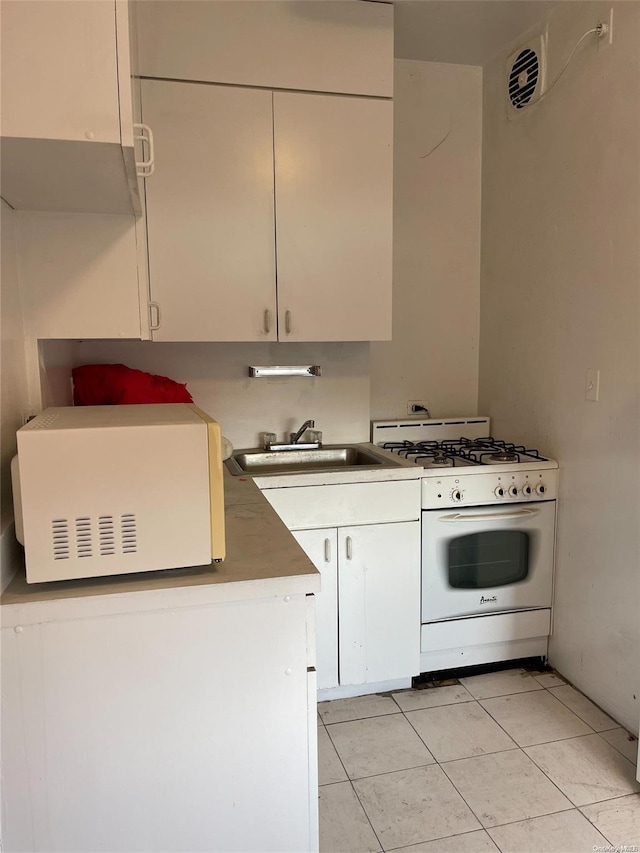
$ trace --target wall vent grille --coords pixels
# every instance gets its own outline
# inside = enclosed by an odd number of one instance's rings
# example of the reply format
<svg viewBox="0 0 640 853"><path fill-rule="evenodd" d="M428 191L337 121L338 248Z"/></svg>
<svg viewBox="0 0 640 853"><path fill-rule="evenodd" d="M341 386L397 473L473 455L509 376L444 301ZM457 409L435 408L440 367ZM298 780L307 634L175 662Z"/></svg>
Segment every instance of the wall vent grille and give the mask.
<svg viewBox="0 0 640 853"><path fill-rule="evenodd" d="M523 44L508 57L506 68L506 91L509 116L514 117L520 114L539 100L545 90L546 50L546 36L541 34L530 39L527 43Z"/></svg>

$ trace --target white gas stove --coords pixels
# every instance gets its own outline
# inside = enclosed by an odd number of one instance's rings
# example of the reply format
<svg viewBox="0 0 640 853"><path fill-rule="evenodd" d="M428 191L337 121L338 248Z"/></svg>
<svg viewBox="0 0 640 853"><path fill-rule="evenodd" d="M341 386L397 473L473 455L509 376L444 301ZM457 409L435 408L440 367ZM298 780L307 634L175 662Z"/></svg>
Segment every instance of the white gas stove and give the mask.
<svg viewBox="0 0 640 853"><path fill-rule="evenodd" d="M409 459L422 468L422 617L421 670L426 672L533 656L546 657L551 615L558 464L531 448L491 437L489 417L380 421L372 422L372 442L388 452Z"/></svg>

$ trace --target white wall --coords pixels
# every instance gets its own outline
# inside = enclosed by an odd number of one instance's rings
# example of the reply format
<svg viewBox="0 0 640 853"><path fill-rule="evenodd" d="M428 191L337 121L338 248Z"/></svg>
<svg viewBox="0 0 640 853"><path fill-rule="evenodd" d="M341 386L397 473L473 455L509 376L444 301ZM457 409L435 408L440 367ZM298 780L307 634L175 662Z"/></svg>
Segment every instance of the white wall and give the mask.
<svg viewBox="0 0 640 853"><path fill-rule="evenodd" d="M281 435L297 429L305 419L313 419L326 443L369 440L369 345L365 343L298 344L294 343L167 343L131 342L87 342L76 344L74 364L121 362L131 367L166 376L180 382L186 382L195 402L220 422L224 433L237 448L258 446L260 432L273 431ZM250 379L247 366L263 364L321 364L323 376L316 378L292 378ZM48 344L42 350L48 356Z"/></svg>
<svg viewBox="0 0 640 853"><path fill-rule="evenodd" d="M0 351L1 395L0 422L0 486L1 490L0 513L0 589L4 587L16 568L17 554L13 532L13 514L10 481L10 461L16 450L15 432L22 424L23 417L31 408L26 360L24 322L19 290L19 265L17 248L16 215L4 202L0 202L1 260L1 306Z"/></svg>
<svg viewBox="0 0 640 853"><path fill-rule="evenodd" d="M587 41L548 98L526 110L517 121L505 121L503 54L485 70L484 100L483 239L481 307L480 408L492 415L495 433L514 436L558 458L561 467L555 621L549 661L617 720L637 733L640 708L640 566L639 541L640 497L640 114L640 3L614 3L614 42L610 47ZM582 33L608 14L609 3L561 3L549 18L550 80ZM601 370L600 403L585 402L585 369Z"/></svg>
<svg viewBox="0 0 640 853"><path fill-rule="evenodd" d="M482 69L477 67L396 59L394 89L394 194L393 341L371 344L371 414L375 419L406 416L409 399L427 399L435 416L477 413L482 116Z"/></svg>

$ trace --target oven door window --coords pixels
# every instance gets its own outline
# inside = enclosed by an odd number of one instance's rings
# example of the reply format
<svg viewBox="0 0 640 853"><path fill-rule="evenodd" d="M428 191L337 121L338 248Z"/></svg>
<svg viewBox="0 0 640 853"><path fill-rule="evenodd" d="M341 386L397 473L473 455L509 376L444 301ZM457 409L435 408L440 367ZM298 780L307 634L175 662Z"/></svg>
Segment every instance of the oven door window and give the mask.
<svg viewBox="0 0 640 853"><path fill-rule="evenodd" d="M448 575L450 587L457 589L484 589L512 585L525 580L529 573L529 534L521 531L489 531L466 535L450 540L448 550Z"/></svg>

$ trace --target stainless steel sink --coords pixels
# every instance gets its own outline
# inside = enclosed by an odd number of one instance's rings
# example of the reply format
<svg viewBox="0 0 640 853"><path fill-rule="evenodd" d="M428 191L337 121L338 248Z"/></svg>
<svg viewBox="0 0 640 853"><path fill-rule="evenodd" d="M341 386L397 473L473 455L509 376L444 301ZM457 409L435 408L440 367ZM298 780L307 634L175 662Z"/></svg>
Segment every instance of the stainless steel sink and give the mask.
<svg viewBox="0 0 640 853"><path fill-rule="evenodd" d="M249 474L253 475L282 473L354 469L384 467L395 467L398 463L377 454L373 451L356 445L339 445L319 448L281 451L272 451L257 449L236 451L225 463L229 471L234 475Z"/></svg>

